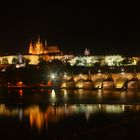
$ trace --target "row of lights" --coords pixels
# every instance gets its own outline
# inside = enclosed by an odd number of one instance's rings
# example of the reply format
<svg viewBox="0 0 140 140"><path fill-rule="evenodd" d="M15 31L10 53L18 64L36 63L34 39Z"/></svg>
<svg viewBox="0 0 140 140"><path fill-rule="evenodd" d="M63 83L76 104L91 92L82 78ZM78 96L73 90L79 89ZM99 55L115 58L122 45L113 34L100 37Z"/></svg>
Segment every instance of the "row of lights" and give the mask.
<svg viewBox="0 0 140 140"><path fill-rule="evenodd" d="M50 78L53 79L54 79L58 76L57 75L56 73L52 73L51 75L50 73ZM125 74L125 71L123 67L121 70L121 74ZM101 70L99 68L98 72L99 76L101 74ZM66 77L68 76L66 72L64 74L64 78L68 78ZM82 77L82 73L78 75L80 76L81 77Z"/></svg>

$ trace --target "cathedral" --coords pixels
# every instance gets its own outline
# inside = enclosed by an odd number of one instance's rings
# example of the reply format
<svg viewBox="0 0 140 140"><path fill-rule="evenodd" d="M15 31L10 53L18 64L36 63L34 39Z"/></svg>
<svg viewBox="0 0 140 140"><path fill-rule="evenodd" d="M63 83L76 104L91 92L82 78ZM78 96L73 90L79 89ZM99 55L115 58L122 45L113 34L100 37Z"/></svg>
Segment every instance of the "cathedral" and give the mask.
<svg viewBox="0 0 140 140"><path fill-rule="evenodd" d="M29 54L36 55L45 54L50 55L54 55L61 54L63 53L59 50L58 46L49 46L48 47L47 42L46 40L43 44L40 40L40 38L38 35L38 40L34 43L30 42L29 47Z"/></svg>

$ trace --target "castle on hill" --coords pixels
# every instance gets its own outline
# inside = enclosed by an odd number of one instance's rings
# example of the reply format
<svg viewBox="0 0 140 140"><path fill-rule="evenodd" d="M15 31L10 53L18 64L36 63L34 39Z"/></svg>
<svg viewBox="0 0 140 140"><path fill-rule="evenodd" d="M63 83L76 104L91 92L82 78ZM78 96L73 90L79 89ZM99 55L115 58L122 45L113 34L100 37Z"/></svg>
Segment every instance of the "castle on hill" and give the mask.
<svg viewBox="0 0 140 140"><path fill-rule="evenodd" d="M58 46L48 46L48 44L46 40L44 43L40 41L40 37L38 35L38 40L34 43L30 42L29 47L29 54L35 55L46 54L51 55L55 55L62 54L62 51L59 50Z"/></svg>
<svg viewBox="0 0 140 140"><path fill-rule="evenodd" d="M55 59L58 59L64 61L72 59L75 56L71 55L63 54L63 52L59 49L57 45L48 45L47 41L41 41L39 35L38 38L35 42L31 41L29 42L29 46L27 46L28 48L27 47L28 51L28 54L20 54L6 55L0 56L0 65L7 64L11 64L24 63L25 60L28 60L29 62L29 64L33 64L34 65L38 64L41 59L45 60L46 61L51 61Z"/></svg>
<svg viewBox="0 0 140 140"><path fill-rule="evenodd" d="M43 60L51 62L52 60L57 59L58 59L64 62L68 62L72 65L81 66L88 66L86 67L98 65L103 66L107 66L105 65L112 66L120 66L125 65L123 66L130 65L137 65L137 63L140 63L140 57L127 57L119 55L92 55L90 54L90 50L86 48L84 52L84 55L80 56L76 56L69 54L65 54L59 49L57 45L48 45L47 41L41 41L39 35L38 38L35 42L30 41L28 47L27 45L28 54L24 54L6 55L0 56L0 65L7 64L21 64L27 62L29 62L29 64L36 65L43 59ZM87 45L86 47L88 47ZM26 61L27 60L29 61Z"/></svg>

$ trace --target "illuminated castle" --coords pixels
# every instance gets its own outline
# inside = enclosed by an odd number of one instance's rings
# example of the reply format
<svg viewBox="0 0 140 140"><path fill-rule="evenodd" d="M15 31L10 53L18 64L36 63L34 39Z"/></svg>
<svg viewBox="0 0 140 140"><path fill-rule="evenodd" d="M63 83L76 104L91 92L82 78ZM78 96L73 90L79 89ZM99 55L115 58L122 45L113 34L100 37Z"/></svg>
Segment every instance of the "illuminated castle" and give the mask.
<svg viewBox="0 0 140 140"><path fill-rule="evenodd" d="M34 43L30 42L29 47L29 54L39 55L40 54L50 54L48 55L54 54L52 55L57 54L61 54L62 53L58 48L57 46L49 46L48 47L47 42L46 40L44 44L40 41L40 37L38 35L38 39L37 42Z"/></svg>

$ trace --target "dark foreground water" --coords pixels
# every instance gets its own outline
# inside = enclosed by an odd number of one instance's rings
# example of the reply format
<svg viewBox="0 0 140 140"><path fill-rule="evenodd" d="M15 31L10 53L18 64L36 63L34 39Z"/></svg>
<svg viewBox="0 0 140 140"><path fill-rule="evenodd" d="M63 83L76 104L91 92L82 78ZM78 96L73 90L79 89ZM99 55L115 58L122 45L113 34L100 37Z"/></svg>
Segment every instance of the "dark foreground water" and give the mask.
<svg viewBox="0 0 140 140"><path fill-rule="evenodd" d="M140 92L112 91L89 91L81 90L69 91L63 90L59 91L51 90L37 90L24 91L20 90L11 90L7 92L1 91L0 96L0 135L1 139L16 140L30 140L34 139L53 140L77 140L84 139L88 140L96 139L94 140L107 139L124 139L140 139Z"/></svg>

